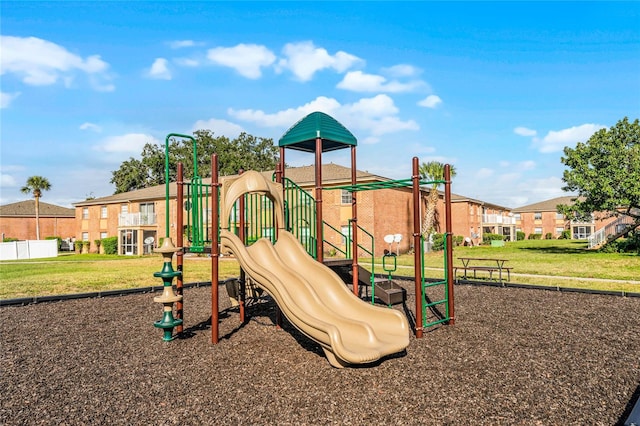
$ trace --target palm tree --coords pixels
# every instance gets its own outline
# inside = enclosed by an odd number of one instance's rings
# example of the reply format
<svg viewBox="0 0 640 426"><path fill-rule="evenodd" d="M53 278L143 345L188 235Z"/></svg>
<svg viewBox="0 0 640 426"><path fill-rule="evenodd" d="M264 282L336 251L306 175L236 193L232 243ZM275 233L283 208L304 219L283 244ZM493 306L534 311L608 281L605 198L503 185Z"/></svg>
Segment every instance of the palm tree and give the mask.
<svg viewBox="0 0 640 426"><path fill-rule="evenodd" d="M435 216L436 208L439 197L438 192L439 183L433 183L429 192L426 198L426 211L421 228L421 232L424 237L426 237L433 232L434 228ZM426 163L422 163L419 168L419 172L421 179L425 179L429 181L439 181L444 180L444 164L437 161L431 161ZM450 175L452 179L456 174L454 166L450 166Z"/></svg>
<svg viewBox="0 0 640 426"><path fill-rule="evenodd" d="M35 199L36 232L36 239L39 240L40 239L39 216L39 199L42 195L42 191L47 191L51 189L51 185L49 181L45 177L39 176L32 176L28 178L25 186L21 188L21 192L27 194L32 193Z"/></svg>

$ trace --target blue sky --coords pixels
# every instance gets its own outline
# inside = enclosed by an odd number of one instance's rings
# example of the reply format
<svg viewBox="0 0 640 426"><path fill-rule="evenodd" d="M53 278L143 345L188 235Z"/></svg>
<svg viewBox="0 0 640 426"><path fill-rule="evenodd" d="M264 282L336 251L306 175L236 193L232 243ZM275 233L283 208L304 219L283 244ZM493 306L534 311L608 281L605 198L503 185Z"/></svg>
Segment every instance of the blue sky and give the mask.
<svg viewBox="0 0 640 426"><path fill-rule="evenodd" d="M112 194L111 174L126 158L138 157L145 142L162 143L170 132L189 133L202 127L233 138L241 131L276 140L292 125L309 112L324 111L339 120L358 138L358 168L390 178L409 178L412 157L452 163L457 169L453 192L512 208L562 195L562 148L586 140L599 128L611 126L624 117L640 117L640 2L536 2L443 2L21 2L1 1L1 117L0 204L27 199L19 190L30 175L46 176L53 185L42 201L67 206L91 196L100 197ZM313 164L313 155L287 151L287 162L295 166ZM349 166L348 149L323 156L326 161Z"/></svg>

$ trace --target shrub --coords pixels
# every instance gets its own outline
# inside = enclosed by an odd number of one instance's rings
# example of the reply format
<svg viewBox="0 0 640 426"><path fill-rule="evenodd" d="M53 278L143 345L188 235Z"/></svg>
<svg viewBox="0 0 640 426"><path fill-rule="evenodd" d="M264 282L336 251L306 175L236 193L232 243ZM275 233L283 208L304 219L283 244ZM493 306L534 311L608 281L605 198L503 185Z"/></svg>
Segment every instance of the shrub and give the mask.
<svg viewBox="0 0 640 426"><path fill-rule="evenodd" d="M569 230L564 230L559 237L559 239L571 239L571 231Z"/></svg>
<svg viewBox="0 0 640 426"><path fill-rule="evenodd" d="M521 241L525 239L525 233L521 231L517 231L516 235L516 239L517 241Z"/></svg>
<svg viewBox="0 0 640 426"><path fill-rule="evenodd" d="M462 245L464 240L464 237L460 235L454 235L453 238L453 245L454 247Z"/></svg>
<svg viewBox="0 0 640 426"><path fill-rule="evenodd" d="M529 234L527 238L529 240L538 240L542 239L542 234L541 234L531 233L533 234Z"/></svg>
<svg viewBox="0 0 640 426"><path fill-rule="evenodd" d="M100 253L101 241L101 239L96 239L98 240L94 240L94 243L96 247L97 251L97 253Z"/></svg>
<svg viewBox="0 0 640 426"><path fill-rule="evenodd" d="M446 234L438 233L434 233L432 239L433 243L431 247L432 251L440 251L444 249L444 235Z"/></svg>
<svg viewBox="0 0 640 426"><path fill-rule="evenodd" d="M12 242L19 241L19 239L18 238L6 237L3 240L3 242Z"/></svg>
<svg viewBox="0 0 640 426"><path fill-rule="evenodd" d="M490 233L484 233L483 236L483 244L490 244L491 241L496 240L504 240L504 236L500 234Z"/></svg>
<svg viewBox="0 0 640 426"><path fill-rule="evenodd" d="M101 240L101 246L102 244L104 254L117 254L118 250L117 251L118 237L116 236L112 237L108 237Z"/></svg>
<svg viewBox="0 0 640 426"><path fill-rule="evenodd" d="M548 240L554 239L553 238L553 234L551 232L547 232L545 235L545 239Z"/></svg>

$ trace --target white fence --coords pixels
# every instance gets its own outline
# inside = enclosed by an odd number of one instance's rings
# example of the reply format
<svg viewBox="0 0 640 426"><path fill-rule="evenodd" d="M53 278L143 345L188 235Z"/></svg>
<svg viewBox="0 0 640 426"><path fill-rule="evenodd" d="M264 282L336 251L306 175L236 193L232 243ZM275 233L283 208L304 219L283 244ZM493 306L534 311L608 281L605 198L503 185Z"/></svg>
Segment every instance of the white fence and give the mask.
<svg viewBox="0 0 640 426"><path fill-rule="evenodd" d="M10 260L29 259L42 258L57 257L58 253L58 242L55 240L34 240L7 242L0 243L0 260Z"/></svg>

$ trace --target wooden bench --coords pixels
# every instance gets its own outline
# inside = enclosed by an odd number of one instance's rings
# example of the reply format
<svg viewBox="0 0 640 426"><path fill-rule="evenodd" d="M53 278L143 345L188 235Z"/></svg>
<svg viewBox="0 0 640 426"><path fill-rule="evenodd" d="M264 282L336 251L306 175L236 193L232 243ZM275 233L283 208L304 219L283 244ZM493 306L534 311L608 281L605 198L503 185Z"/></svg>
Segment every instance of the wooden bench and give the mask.
<svg viewBox="0 0 640 426"><path fill-rule="evenodd" d="M454 275L457 283L458 279L458 270L462 271L462 275L460 278L464 280L471 280L470 272L473 272L473 279L478 280L477 272L483 272L488 273L488 280L494 280L494 273L497 273L496 280L498 282L502 285L506 282L510 281L510 271L514 268L510 267L505 267L504 264L507 260L503 259L485 258L459 258L463 265L454 267ZM470 264L480 262L484 264L478 265ZM503 272L506 272L506 281L504 278Z"/></svg>

